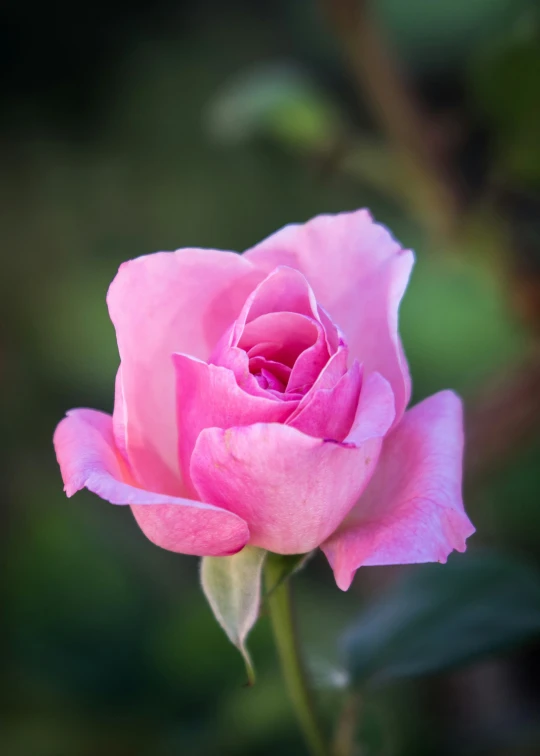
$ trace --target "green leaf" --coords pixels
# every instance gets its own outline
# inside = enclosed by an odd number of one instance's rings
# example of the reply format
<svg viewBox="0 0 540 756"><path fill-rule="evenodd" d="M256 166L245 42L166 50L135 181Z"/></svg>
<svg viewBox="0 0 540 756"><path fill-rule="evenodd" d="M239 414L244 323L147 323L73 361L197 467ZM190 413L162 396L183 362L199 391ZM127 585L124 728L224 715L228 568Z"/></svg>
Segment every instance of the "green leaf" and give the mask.
<svg viewBox="0 0 540 756"><path fill-rule="evenodd" d="M456 0L449 2L426 0L409 0L405 3L401 0L374 0L372 7L377 19L399 56L415 69L429 71L454 70L463 64L474 50L483 42L507 30L533 9L535 0Z"/></svg>
<svg viewBox="0 0 540 756"><path fill-rule="evenodd" d="M538 136L540 128L540 99L537 93L540 68L540 32L537 26L526 34L513 35L480 50L476 56L470 72L470 84L474 98L484 117L490 119L495 141L495 159L497 172L508 178L521 183L537 185L540 180L540 152Z"/></svg>
<svg viewBox="0 0 540 756"><path fill-rule="evenodd" d="M540 633L540 577L536 571L507 557L486 554L472 555L456 555L445 565L427 565L415 569L366 610L358 622L347 633L344 640L348 668L355 684L383 684L394 680L431 674L472 661L518 644Z"/></svg>
<svg viewBox="0 0 540 756"><path fill-rule="evenodd" d="M239 650L244 658L249 685L255 682L255 674L252 662L245 643L248 634L258 618L261 588L261 571L267 551L257 548L247 546L235 555L224 557L203 557L201 564L201 581L203 590L217 620L231 641Z"/></svg>
<svg viewBox="0 0 540 756"><path fill-rule="evenodd" d="M207 125L210 131L218 140L226 142L240 142L258 135L265 135L291 146L307 149L316 148L328 144L340 130L341 120L336 107L329 98L311 79L308 75L293 65L282 63L273 63L255 67L231 80L210 104L207 115Z"/></svg>

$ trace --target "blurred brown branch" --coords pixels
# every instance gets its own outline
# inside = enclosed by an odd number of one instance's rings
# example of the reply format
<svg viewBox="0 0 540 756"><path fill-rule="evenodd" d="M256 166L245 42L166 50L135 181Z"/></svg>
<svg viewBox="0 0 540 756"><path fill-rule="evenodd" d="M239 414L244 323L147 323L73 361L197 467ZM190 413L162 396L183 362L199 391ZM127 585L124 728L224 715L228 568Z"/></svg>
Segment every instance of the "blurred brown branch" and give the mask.
<svg viewBox="0 0 540 756"><path fill-rule="evenodd" d="M356 742L356 734L359 727L359 721L361 713L361 700L359 694L351 691L346 698L340 715L338 719L332 747L332 756L361 756L360 746Z"/></svg>
<svg viewBox="0 0 540 756"><path fill-rule="evenodd" d="M443 151L438 126L425 112L393 56L371 14L367 0L321 0L324 12L340 38L348 65L359 93L368 103L399 158L409 177L407 189L410 201L428 229L447 235L452 231L461 205L459 182L453 174Z"/></svg>
<svg viewBox="0 0 540 756"><path fill-rule="evenodd" d="M471 404L467 416L467 450L466 471L469 478L474 478L497 464L531 436L540 424L540 350L535 335L538 331L537 286L516 270L516 247L506 235L494 207L483 207L465 215L458 176L450 164L444 142L437 133L438 125L425 111L388 46L372 14L369 0L321 0L323 9L341 41L350 72L360 96L367 101L409 179L403 191L425 228L443 238L451 234L463 254L470 249L481 250L476 225L488 230L487 247L489 266L499 271L499 280L509 294L515 310L525 316L526 326L530 329L532 346L524 361L494 379ZM457 245L444 245L447 250ZM365 154L358 156L364 162Z"/></svg>
<svg viewBox="0 0 540 756"><path fill-rule="evenodd" d="M466 474L468 479L472 481L492 469L519 449L537 430L540 424L540 349L537 345L521 364L507 370L482 389L482 394L468 403L470 408L466 413L466 436L467 440L466 463Z"/></svg>

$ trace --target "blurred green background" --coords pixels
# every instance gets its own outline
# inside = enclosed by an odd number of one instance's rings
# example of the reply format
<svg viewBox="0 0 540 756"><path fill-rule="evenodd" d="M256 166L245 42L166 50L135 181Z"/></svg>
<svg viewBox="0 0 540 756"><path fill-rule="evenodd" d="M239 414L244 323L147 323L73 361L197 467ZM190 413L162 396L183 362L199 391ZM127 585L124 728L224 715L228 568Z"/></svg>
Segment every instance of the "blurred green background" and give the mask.
<svg viewBox="0 0 540 756"><path fill-rule="evenodd" d="M3 438L2 537L5 632L0 751L7 756L185 756L305 753L283 690L265 610L250 643L260 677L254 689L245 689L241 660L213 619L198 585L197 560L160 551L143 538L129 512L83 492L66 500L51 444L53 429L68 408L84 405L111 411L118 356L105 304L106 289L122 260L160 249L202 246L242 251L284 224L318 214L367 206L418 258L401 313L401 330L413 377L415 401L443 387L462 393L467 410L466 507L477 528L467 556L454 555L447 567L364 568L346 595L337 590L325 559L318 555L294 581L301 629L328 727L339 717L345 699L356 720L356 754L379 756L540 753L540 600L539 596L540 492L540 6L531 0L373 0L368 7L362 0L168 1L21 4L8 0L0 11L0 53L3 119L0 128L1 247L2 251L0 355Z"/></svg>

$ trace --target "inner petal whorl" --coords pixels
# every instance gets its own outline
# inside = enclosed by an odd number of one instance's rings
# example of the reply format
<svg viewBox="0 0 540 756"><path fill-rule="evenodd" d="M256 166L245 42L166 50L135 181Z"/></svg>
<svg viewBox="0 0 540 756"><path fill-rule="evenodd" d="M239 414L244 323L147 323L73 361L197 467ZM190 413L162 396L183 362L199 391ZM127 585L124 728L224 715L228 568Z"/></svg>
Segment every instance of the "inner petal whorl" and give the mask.
<svg viewBox="0 0 540 756"><path fill-rule="evenodd" d="M297 402L307 395L330 359L345 347L341 333L324 309L320 307L308 282L299 271L286 267L277 267L248 297L238 318L223 335L210 358L210 363L227 367L233 371L238 385L250 394L272 398L279 401Z"/></svg>
<svg viewBox="0 0 540 756"><path fill-rule="evenodd" d="M252 350L258 347L257 354L292 368L300 354L317 342L320 325L313 319L297 313L285 312L279 312L262 315L246 325L238 343L239 348L254 356Z"/></svg>

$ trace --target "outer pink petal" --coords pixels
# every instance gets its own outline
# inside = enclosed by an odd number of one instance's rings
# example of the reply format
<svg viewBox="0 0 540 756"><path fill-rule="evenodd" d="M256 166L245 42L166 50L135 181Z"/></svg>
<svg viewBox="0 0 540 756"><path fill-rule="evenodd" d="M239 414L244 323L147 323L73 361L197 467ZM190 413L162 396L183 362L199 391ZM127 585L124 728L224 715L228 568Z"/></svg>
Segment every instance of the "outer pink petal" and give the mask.
<svg viewBox="0 0 540 756"><path fill-rule="evenodd" d="M461 494L463 439L461 401L453 392L444 391L425 400L407 412L401 422L385 441L376 471L370 484L349 516L338 530L322 547L333 568L338 586L344 590L349 589L355 570L364 565L404 564L436 561L445 562L451 550L465 551L465 539L475 531L464 511Z"/></svg>
<svg viewBox="0 0 540 756"><path fill-rule="evenodd" d="M357 212L318 216L304 225L288 225L247 252L243 255L267 272L279 265L285 265L296 268L303 272L313 289L318 302L324 307L345 335L351 356L363 364L366 374L377 370L390 382L396 399L396 419L400 418L410 398L410 377L398 333L398 308L407 284L413 262L413 253L401 249L385 228L373 222L368 212L364 210Z"/></svg>
<svg viewBox="0 0 540 756"><path fill-rule="evenodd" d="M111 318L115 326L122 365L122 378L127 454L139 483L148 489L169 494L181 494L183 490L178 470L174 372L170 357L173 352L186 352L206 360L220 336L237 317L247 296L264 276L246 259L237 254L197 249L183 249L173 253L159 253L135 259L122 265L108 292L108 302Z"/></svg>
<svg viewBox="0 0 540 756"><path fill-rule="evenodd" d="M126 411L124 397L122 378L122 368L120 364L117 372L115 382L115 386L114 405L112 422L114 439L115 445L125 462L129 466L126 443Z"/></svg>
<svg viewBox="0 0 540 756"><path fill-rule="evenodd" d="M315 548L340 524L367 484L376 464L382 441L381 437L393 421L393 412L387 413L386 393L391 391L388 384L381 378L379 408L375 389L366 392L364 403L361 395L357 416L353 429L343 444L311 437L289 426L262 423L225 430L209 427L199 435L191 461L191 477L202 498L235 512L249 523L251 535L250 543L278 553L303 553ZM357 426L362 430L357 435L363 442L358 447L352 440ZM366 432L370 427L376 435L368 438ZM387 418L384 425L382 415Z"/></svg>
<svg viewBox="0 0 540 756"><path fill-rule="evenodd" d="M221 556L237 552L245 545L249 537L248 527L240 517L210 505L181 498L166 496L136 487L129 470L115 447L111 416L88 408L70 411L57 427L54 436L54 444L67 495L71 496L84 487L112 503L130 505L137 521L146 536L158 546L173 551L188 554Z"/></svg>
<svg viewBox="0 0 540 756"><path fill-rule="evenodd" d="M189 475L191 455L200 432L206 427L227 428L252 424L258 422L284 422L295 409L296 403L279 401L268 397L264 398L248 394L237 385L234 374L229 370L219 366L211 365L183 354L174 354L172 358L176 372L177 404L177 413L179 432L179 453L181 468L184 474L184 480L188 483L190 493L195 493L189 482Z"/></svg>

